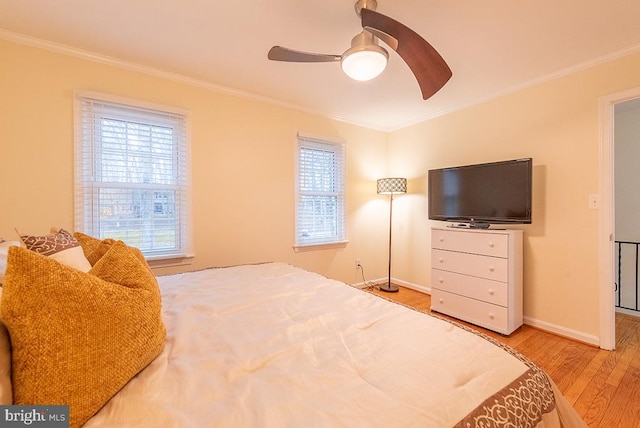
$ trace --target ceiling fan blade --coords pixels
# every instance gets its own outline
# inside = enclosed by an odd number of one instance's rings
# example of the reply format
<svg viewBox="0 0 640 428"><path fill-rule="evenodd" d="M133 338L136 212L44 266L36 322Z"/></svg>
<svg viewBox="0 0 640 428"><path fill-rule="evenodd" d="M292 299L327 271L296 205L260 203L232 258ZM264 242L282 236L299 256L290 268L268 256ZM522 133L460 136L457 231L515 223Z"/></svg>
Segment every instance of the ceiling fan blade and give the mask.
<svg viewBox="0 0 640 428"><path fill-rule="evenodd" d="M362 26L385 42L388 37L397 40L397 48L390 44L389 46L396 51L407 64L418 81L424 99L426 100L442 88L452 75L452 71L437 51L417 33L399 22L375 11L363 8L361 12Z"/></svg>
<svg viewBox="0 0 640 428"><path fill-rule="evenodd" d="M298 51L279 46L273 46L268 53L268 59L276 61L297 62L333 62L341 60L341 55L319 54Z"/></svg>

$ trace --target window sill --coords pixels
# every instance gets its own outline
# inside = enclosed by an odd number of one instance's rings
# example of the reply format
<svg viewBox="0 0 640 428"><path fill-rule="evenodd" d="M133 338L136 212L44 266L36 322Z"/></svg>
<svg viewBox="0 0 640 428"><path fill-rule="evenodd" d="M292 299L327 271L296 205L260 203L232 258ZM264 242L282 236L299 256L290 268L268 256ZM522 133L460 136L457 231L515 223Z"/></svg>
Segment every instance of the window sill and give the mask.
<svg viewBox="0 0 640 428"><path fill-rule="evenodd" d="M340 242L336 242L319 244L301 245L294 245L293 249L296 253L301 252L313 251L330 249L337 248L345 248L349 241L342 241Z"/></svg>
<svg viewBox="0 0 640 428"><path fill-rule="evenodd" d="M160 268L173 267L191 265L195 256L193 255L186 255L182 256L171 256L152 258L146 260L151 269Z"/></svg>

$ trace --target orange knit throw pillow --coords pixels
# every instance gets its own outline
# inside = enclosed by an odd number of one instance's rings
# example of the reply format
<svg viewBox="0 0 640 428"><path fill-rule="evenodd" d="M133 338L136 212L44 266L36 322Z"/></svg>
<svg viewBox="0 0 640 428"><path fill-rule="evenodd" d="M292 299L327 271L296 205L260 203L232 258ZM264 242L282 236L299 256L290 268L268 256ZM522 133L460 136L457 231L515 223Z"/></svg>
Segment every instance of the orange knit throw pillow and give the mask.
<svg viewBox="0 0 640 428"><path fill-rule="evenodd" d="M116 240L87 274L22 248L12 247L9 252L7 273L3 287L1 311L11 339L14 398L15 404L65 404L70 406L70 427L79 427L93 415L134 376L152 361L163 349L166 332L161 317L161 299L157 282L145 263L139 259L132 248Z"/></svg>

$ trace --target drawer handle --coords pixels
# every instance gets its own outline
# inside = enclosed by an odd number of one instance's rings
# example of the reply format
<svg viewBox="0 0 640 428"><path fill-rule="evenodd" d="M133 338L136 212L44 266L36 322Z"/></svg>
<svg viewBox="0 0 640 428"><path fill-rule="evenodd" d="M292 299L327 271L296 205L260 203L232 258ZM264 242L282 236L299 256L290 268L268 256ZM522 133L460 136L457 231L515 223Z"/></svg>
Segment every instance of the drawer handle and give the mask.
<svg viewBox="0 0 640 428"><path fill-rule="evenodd" d="M488 292L491 296L493 296L495 292L493 289L489 289Z"/></svg>
<svg viewBox="0 0 640 428"><path fill-rule="evenodd" d="M439 277L439 282L440 284L444 284L444 279L441 277Z"/></svg>
<svg viewBox="0 0 640 428"><path fill-rule="evenodd" d="M444 303L444 300L441 298L439 298L439 303L442 304Z"/></svg>
<svg viewBox="0 0 640 428"><path fill-rule="evenodd" d="M489 245L490 248L494 248L495 246L496 245L492 242L490 242Z"/></svg>
<svg viewBox="0 0 640 428"><path fill-rule="evenodd" d="M488 315L491 320L493 320L495 317L493 313L489 313Z"/></svg>
<svg viewBox="0 0 640 428"><path fill-rule="evenodd" d="M440 257L442 258L439 258L439 263L443 263L444 262L444 258Z"/></svg>
<svg viewBox="0 0 640 428"><path fill-rule="evenodd" d="M440 237L439 240L440 242L444 242L444 238L442 237Z"/></svg>
<svg viewBox="0 0 640 428"><path fill-rule="evenodd" d="M495 269L494 266L489 266L489 270L490 272L494 272Z"/></svg>

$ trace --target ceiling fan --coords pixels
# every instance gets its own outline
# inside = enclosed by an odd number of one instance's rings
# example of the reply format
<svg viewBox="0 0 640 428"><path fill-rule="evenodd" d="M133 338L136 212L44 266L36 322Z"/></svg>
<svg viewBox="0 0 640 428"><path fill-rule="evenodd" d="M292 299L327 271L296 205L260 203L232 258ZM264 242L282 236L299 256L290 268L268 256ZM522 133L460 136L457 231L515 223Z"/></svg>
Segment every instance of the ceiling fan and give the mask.
<svg viewBox="0 0 640 428"><path fill-rule="evenodd" d="M356 14L361 18L363 30L352 39L350 48L341 55L321 54L299 51L279 46L272 47L268 54L268 59L276 61L295 62L335 62L340 61L343 71L350 77L356 80L370 80L379 75L385 69L388 58L388 52L378 44L378 38L399 54L408 66L418 81L423 97L426 100L442 88L452 75L452 71L437 51L424 39L414 31L397 21L375 11L377 7L377 0L358 0L355 5Z"/></svg>

